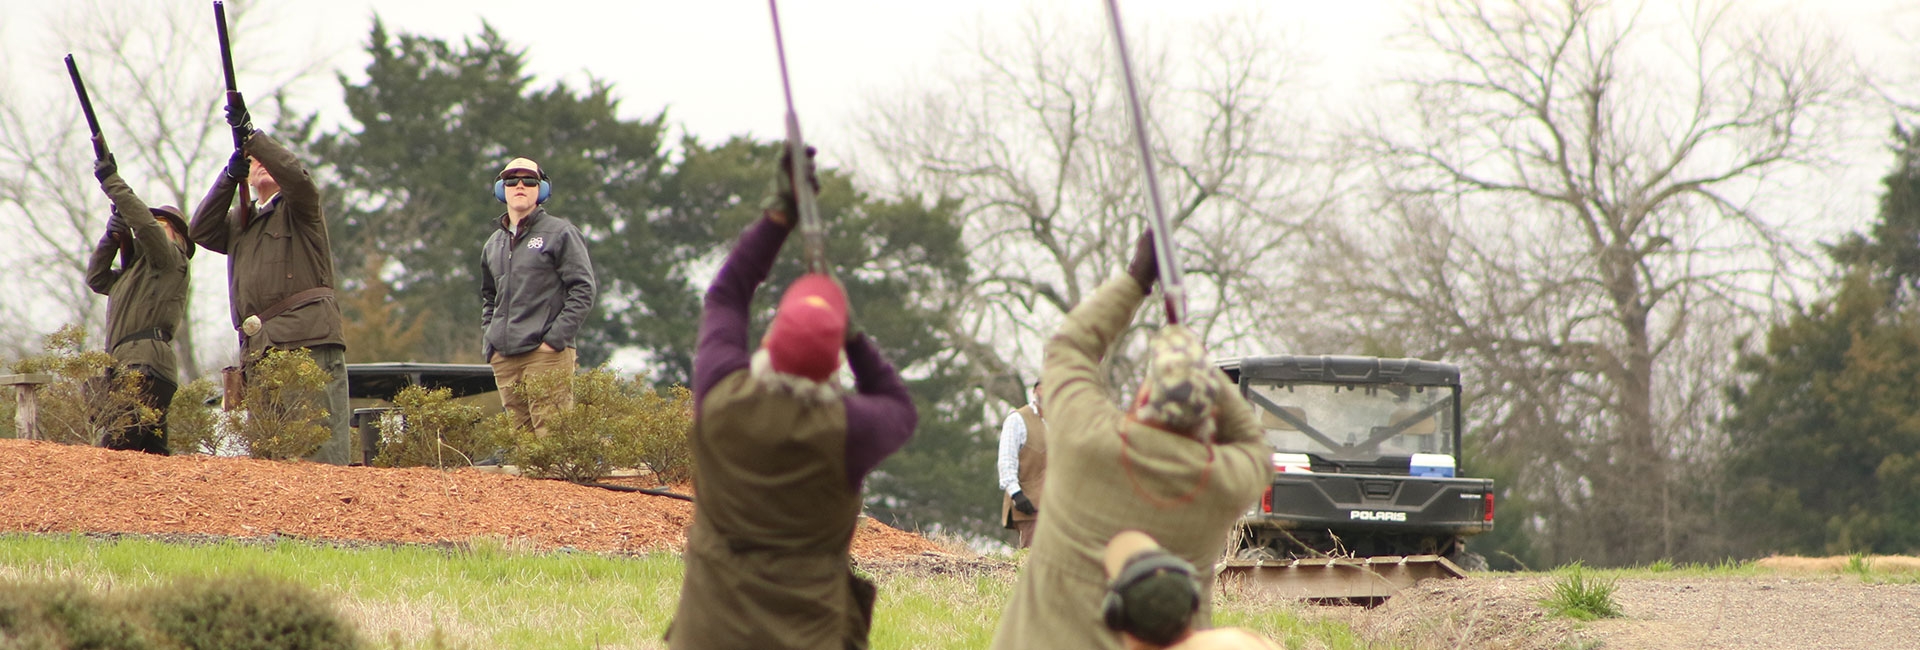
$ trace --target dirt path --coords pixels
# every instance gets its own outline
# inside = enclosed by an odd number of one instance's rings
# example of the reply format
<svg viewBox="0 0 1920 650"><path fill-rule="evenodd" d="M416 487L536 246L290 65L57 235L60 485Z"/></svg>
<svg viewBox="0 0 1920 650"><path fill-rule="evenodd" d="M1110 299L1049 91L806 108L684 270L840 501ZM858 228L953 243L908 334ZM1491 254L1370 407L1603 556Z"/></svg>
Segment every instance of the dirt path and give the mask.
<svg viewBox="0 0 1920 650"><path fill-rule="evenodd" d="M1920 584L1870 584L1853 575L1766 575L1754 577L1689 577L1621 579L1615 595L1626 616L1583 624L1549 616L1536 603L1552 584L1552 578L1484 575L1466 580L1424 583L1407 590L1377 609L1312 608L1328 618L1345 621L1374 640L1399 644L1418 650L1446 648L1479 648L1513 650L1556 650L1594 648L1630 650L1763 650L1920 648Z"/></svg>

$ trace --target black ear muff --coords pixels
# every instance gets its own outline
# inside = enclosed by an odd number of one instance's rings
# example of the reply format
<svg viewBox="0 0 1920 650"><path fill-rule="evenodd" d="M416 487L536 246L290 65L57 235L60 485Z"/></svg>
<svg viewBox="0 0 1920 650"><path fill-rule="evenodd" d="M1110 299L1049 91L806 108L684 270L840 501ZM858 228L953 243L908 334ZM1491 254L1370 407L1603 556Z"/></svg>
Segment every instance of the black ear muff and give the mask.
<svg viewBox="0 0 1920 650"><path fill-rule="evenodd" d="M1106 627L1116 632L1126 631L1127 623L1125 616L1125 604L1122 596L1116 591L1109 589L1105 594L1102 605L1102 618Z"/></svg>
<svg viewBox="0 0 1920 650"><path fill-rule="evenodd" d="M1159 645L1164 645L1172 640L1143 629L1129 618L1124 592L1155 576L1170 573L1184 578L1190 586L1194 595L1187 615L1189 620L1199 607L1200 589L1192 565L1180 558L1164 551L1153 551L1144 554L1127 563L1108 586L1101 606L1103 623L1111 630L1128 633L1142 640Z"/></svg>

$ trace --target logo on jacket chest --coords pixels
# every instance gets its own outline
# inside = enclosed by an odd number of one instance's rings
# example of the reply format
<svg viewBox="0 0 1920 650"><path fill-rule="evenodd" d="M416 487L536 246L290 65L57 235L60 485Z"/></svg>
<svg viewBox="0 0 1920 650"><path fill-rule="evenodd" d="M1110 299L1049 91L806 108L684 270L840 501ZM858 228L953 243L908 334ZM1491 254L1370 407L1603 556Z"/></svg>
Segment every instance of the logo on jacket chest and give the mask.
<svg viewBox="0 0 1920 650"><path fill-rule="evenodd" d="M536 236L527 241L526 248L530 250L539 250L543 248L544 244L544 238L540 236Z"/></svg>

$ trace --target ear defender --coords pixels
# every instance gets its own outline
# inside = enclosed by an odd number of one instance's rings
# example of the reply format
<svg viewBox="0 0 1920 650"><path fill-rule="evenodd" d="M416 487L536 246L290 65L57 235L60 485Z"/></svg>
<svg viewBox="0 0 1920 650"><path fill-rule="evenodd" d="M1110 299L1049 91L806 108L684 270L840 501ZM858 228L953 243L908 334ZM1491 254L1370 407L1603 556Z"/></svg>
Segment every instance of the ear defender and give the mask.
<svg viewBox="0 0 1920 650"><path fill-rule="evenodd" d="M540 179L539 188L536 199L536 204L543 204L548 201L551 195L551 185L548 175L544 170L539 172ZM493 195L496 200L502 203L506 202L504 179L497 179L493 186Z"/></svg>
<svg viewBox="0 0 1920 650"><path fill-rule="evenodd" d="M1188 619L1199 609L1199 584L1193 577L1193 568L1189 563L1169 553L1158 552L1153 555L1135 560L1126 566L1108 586L1101 607L1102 621L1108 629L1118 632L1126 632L1147 641L1162 645L1171 639L1148 638L1156 635L1146 630L1139 630L1127 613L1127 607L1123 593L1147 579L1163 573L1175 574L1183 577L1190 583L1194 598L1187 613Z"/></svg>

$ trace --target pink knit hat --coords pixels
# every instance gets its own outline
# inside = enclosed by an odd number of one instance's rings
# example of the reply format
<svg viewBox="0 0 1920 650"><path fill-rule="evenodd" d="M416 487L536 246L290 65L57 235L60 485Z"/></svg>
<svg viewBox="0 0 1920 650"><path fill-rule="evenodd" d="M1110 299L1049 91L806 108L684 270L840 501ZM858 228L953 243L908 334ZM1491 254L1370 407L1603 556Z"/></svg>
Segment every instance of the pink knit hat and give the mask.
<svg viewBox="0 0 1920 650"><path fill-rule="evenodd" d="M823 382L838 369L847 321L847 302L844 292L835 280L824 274L810 273L796 280L783 296L769 330L763 339L762 346L768 352L770 364L775 371Z"/></svg>

